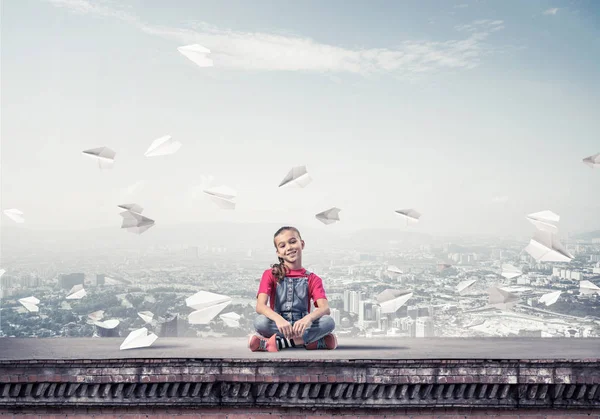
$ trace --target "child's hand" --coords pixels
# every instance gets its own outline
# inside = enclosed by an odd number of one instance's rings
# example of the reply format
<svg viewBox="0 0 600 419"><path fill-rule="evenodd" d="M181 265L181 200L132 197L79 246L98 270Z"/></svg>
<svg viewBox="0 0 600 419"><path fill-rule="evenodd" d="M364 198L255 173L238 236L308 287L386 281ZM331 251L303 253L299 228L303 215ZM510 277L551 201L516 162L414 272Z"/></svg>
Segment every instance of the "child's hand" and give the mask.
<svg viewBox="0 0 600 419"><path fill-rule="evenodd" d="M286 320L282 318L282 319L276 321L276 325L279 331L283 334L286 339L292 338L293 331L292 328L291 324Z"/></svg>
<svg viewBox="0 0 600 419"><path fill-rule="evenodd" d="M311 327L312 323L312 321L307 317L305 317L300 320L294 323L293 327L293 331L294 337L302 337L305 331L306 330Z"/></svg>

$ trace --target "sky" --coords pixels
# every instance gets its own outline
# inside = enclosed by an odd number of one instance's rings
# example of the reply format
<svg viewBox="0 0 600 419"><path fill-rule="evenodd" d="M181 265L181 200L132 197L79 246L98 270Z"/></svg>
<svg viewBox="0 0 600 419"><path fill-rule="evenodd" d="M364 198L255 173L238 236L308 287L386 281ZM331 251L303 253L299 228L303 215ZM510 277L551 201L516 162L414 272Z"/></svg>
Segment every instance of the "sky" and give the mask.
<svg viewBox="0 0 600 419"><path fill-rule="evenodd" d="M16 208L24 212L25 224L17 224L2 214L2 226L44 230L84 230L99 227L121 227L118 204L138 203L157 224L144 235L163 226L209 221L307 223L323 229L401 228L417 232L448 234L530 234L534 229L524 215L548 209L559 214L561 234L600 229L600 170L586 167L581 160L600 151L600 5L594 1L378 1L374 2L312 1L193 1L17 0L1 2L1 210ZM235 211L221 210L200 192L202 175L239 192ZM201 68L177 51L178 47L197 43L211 50L214 67ZM289 169L305 164L313 182L303 189L277 188ZM169 156L144 157L152 141L166 134L183 144L178 152ZM105 171L81 151L104 146L116 151L114 167ZM339 223L325 226L314 215L335 206L341 209ZM423 214L418 224L406 226L394 210L412 208Z"/></svg>

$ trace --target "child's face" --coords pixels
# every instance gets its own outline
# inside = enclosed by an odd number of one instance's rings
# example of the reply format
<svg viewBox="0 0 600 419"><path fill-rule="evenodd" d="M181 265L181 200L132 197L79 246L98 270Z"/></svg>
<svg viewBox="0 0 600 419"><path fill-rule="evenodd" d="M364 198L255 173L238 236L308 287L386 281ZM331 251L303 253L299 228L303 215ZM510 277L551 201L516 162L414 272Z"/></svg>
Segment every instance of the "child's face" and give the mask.
<svg viewBox="0 0 600 419"><path fill-rule="evenodd" d="M302 251L304 247L304 241L300 239L298 233L292 230L285 230L275 237L275 243L277 255L282 258L288 263L293 264L301 259Z"/></svg>

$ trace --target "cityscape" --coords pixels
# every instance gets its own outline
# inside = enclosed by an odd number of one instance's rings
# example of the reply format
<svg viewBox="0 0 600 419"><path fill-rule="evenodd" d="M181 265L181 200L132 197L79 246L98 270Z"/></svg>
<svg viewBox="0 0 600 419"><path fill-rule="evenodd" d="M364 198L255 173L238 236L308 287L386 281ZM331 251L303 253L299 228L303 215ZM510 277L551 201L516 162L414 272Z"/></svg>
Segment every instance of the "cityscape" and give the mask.
<svg viewBox="0 0 600 419"><path fill-rule="evenodd" d="M574 258L568 263L538 262L522 249L526 243L514 239L458 238L451 240L399 229L357 231L336 239L338 232L320 236L308 228L307 247L304 267L322 277L339 337L403 339L430 337L560 337L583 338L600 336L600 231L569 237L565 245ZM1 278L0 336L33 338L126 336L144 326L159 337L194 337L206 339L247 336L253 332L257 288L263 271L276 261L275 253L267 245L271 225L247 227L242 224L229 226L259 247L213 239L195 244L148 245L125 249L119 247L89 250L23 252L3 240L3 274ZM229 296L232 301L205 324L189 324L188 315L194 310L186 305L186 299L200 291ZM32 309L30 297L39 300Z"/></svg>

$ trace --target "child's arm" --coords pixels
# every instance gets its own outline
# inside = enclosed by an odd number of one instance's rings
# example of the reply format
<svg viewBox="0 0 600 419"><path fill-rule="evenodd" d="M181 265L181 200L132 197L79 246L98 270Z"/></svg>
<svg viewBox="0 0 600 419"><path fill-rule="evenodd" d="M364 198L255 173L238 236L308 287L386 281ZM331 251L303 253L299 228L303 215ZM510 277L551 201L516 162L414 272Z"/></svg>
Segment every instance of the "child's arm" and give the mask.
<svg viewBox="0 0 600 419"><path fill-rule="evenodd" d="M313 322L321 317L325 315L330 315L330 310L327 299L321 298L316 301L317 307L319 307L307 315L308 318Z"/></svg>
<svg viewBox="0 0 600 419"><path fill-rule="evenodd" d="M290 323L280 315L274 311L267 305L267 301L269 297L268 294L259 293L257 299L256 313L264 315L271 320L274 321L278 329L283 333L286 338L292 338L292 327Z"/></svg>

